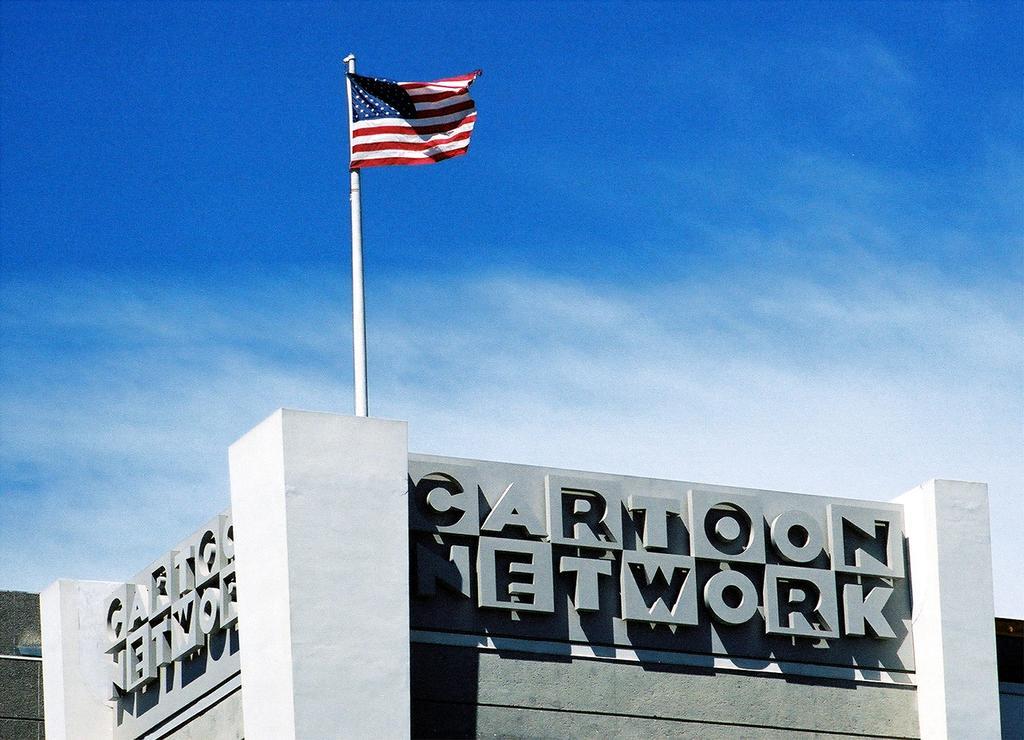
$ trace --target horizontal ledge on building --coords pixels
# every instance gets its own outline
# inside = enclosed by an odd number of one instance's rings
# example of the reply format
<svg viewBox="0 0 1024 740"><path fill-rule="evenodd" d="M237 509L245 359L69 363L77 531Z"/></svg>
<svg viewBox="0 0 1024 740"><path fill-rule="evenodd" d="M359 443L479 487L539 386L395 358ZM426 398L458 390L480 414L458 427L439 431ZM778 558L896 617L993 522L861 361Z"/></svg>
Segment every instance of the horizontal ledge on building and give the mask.
<svg viewBox="0 0 1024 740"><path fill-rule="evenodd" d="M413 630L409 635L412 643L472 648L490 651L509 651L560 656L582 659L632 663L653 663L714 669L756 674L770 674L782 677L797 676L915 688L913 674L908 672L761 660L679 652L592 645L585 644L421 630Z"/></svg>

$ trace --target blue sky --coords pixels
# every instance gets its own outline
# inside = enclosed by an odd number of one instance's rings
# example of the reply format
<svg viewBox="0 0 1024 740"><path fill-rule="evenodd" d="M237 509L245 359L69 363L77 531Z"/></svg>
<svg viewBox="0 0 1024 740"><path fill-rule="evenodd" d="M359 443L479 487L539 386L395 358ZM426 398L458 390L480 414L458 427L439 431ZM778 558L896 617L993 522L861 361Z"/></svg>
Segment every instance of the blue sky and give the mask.
<svg viewBox="0 0 1024 740"><path fill-rule="evenodd" d="M427 79L484 68L474 90L480 115L469 156L437 166L370 170L363 177L371 414L408 420L416 451L885 500L935 476L990 483L997 613L1024 618L1024 422L1024 7L1021 3L829 4L38 3L0 2L0 487L0 588L40 589L57 576L122 580L228 503L226 446L279 406L351 412L346 131L342 56L355 51L361 73L398 79Z"/></svg>

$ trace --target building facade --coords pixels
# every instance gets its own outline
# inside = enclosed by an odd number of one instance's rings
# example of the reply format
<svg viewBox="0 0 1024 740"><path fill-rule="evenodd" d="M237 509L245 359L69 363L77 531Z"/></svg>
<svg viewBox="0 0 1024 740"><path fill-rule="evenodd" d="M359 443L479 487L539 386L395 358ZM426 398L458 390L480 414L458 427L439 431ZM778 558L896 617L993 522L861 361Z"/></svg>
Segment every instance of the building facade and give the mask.
<svg viewBox="0 0 1024 740"><path fill-rule="evenodd" d="M404 423L283 410L266 420L230 448L231 507L123 583L57 581L42 594L42 670L47 736L60 738L607 737L1018 737L1024 728L1024 691L1020 685L1019 622L999 621L999 660L994 623L986 489L980 484L935 480L886 503L409 454Z"/></svg>

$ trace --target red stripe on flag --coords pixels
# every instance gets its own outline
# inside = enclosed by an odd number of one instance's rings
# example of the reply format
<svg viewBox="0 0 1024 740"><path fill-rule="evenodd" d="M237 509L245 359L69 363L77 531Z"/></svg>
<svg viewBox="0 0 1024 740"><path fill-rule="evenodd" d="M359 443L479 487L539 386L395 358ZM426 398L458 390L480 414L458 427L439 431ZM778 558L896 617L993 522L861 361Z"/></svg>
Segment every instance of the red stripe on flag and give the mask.
<svg viewBox="0 0 1024 740"><path fill-rule="evenodd" d="M410 94L410 98L416 103L423 102L436 102L454 97L467 94L468 90L464 88L463 89L441 92L437 92L417 94Z"/></svg>
<svg viewBox="0 0 1024 740"><path fill-rule="evenodd" d="M468 151L468 144L467 147L448 152L443 152L433 155L416 158L407 158L399 157L389 158L369 159L357 161L351 163L350 169L359 169L376 166L399 165L417 165L430 164L463 155Z"/></svg>

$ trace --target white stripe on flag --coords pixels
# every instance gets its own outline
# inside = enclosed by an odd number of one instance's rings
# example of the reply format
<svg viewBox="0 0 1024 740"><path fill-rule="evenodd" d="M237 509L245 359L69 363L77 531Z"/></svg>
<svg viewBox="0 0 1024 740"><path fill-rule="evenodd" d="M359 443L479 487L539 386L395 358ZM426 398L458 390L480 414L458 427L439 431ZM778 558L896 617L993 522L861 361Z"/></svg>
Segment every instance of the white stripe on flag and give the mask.
<svg viewBox="0 0 1024 740"><path fill-rule="evenodd" d="M449 152L469 147L469 140L460 140L458 141L413 151L405 150L383 150L352 153L352 160L357 161L369 159L392 158L421 159L442 152Z"/></svg>

